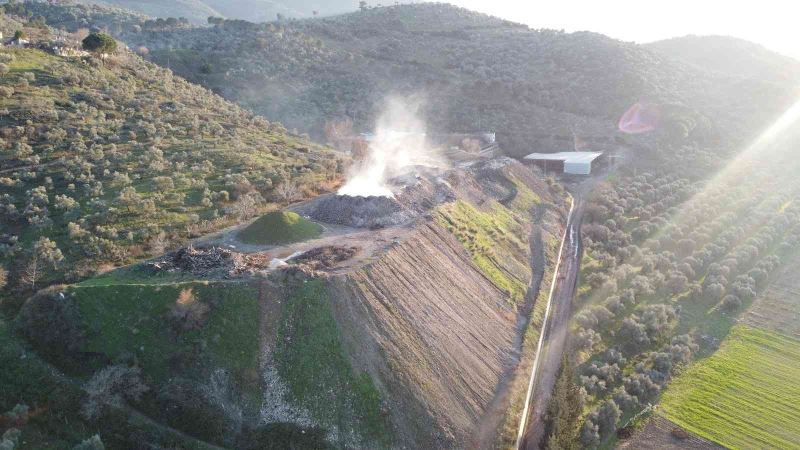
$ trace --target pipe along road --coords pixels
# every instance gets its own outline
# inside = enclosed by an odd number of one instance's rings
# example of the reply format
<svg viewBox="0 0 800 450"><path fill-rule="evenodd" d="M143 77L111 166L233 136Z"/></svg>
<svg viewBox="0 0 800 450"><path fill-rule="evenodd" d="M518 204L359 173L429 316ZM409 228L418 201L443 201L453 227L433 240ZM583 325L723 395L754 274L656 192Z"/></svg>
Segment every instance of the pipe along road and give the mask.
<svg viewBox="0 0 800 450"><path fill-rule="evenodd" d="M572 203L563 240L561 246L540 336L534 361L516 443L517 450L537 450L544 434L544 419L560 365L567 337L572 301L575 295L582 248L581 247L580 230L582 215L582 202L576 198Z"/></svg>

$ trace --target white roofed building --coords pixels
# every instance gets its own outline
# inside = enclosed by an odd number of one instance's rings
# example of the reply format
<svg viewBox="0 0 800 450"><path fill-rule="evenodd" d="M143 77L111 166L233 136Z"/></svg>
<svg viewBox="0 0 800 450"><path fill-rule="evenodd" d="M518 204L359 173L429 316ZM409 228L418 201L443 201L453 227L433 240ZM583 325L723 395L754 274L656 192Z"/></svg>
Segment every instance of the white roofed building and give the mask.
<svg viewBox="0 0 800 450"><path fill-rule="evenodd" d="M592 152L575 151L571 152L541 153L531 153L522 159L541 167L547 171L555 171L562 172L566 174L583 175L590 175L594 165L603 154L602 152Z"/></svg>

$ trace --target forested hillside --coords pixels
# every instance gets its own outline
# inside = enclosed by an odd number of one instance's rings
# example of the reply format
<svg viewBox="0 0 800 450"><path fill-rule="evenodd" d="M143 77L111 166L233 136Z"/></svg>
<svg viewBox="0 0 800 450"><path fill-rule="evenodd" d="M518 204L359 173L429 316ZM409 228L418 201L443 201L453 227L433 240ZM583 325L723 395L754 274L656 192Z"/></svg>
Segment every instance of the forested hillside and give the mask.
<svg viewBox="0 0 800 450"><path fill-rule="evenodd" d="M0 51L0 107L3 113L0 119L0 212L3 224L0 236L0 262L12 274L11 289L27 292L56 280L78 280L106 266L119 265L152 254L158 254L189 237L226 226L279 203L299 199L322 190L340 176L341 164L331 152L287 131L278 123L271 123L126 51L107 60L64 58L34 49L11 49Z"/></svg>
<svg viewBox="0 0 800 450"><path fill-rule="evenodd" d="M322 139L326 121L349 118L360 131L372 128L377 106L387 94L417 94L425 98L429 128L442 131L496 130L504 150L519 156L535 147L546 151L569 149L574 132L596 149L615 144L616 119L634 102L643 101L659 105L663 112L663 135L672 144L699 142L722 151L729 146L718 146L721 135L729 142L747 140L784 109L797 88L787 77L747 78L720 72L719 67L703 67L630 43L623 43L595 33L567 33L551 30L539 30L443 4L418 4L376 8L333 17L262 24L216 19L212 27L187 27L178 21L122 26L115 24L119 37L153 61L252 110ZM63 22L65 10L77 14L75 6L33 3L26 6L31 14L73 29L75 24ZM759 66L759 61L748 60L749 65Z"/></svg>
<svg viewBox="0 0 800 450"><path fill-rule="evenodd" d="M377 9L335 17L282 24L255 25L237 22L223 22L211 29L179 30L164 34L125 35L130 44L149 47L151 59L258 112L319 135L326 120L337 117L352 117L358 127L369 128L374 117L373 106L388 93L420 93L426 98L429 125L440 130L495 129L505 149L513 154L528 152L533 145L549 151L568 148L573 130L597 147L610 144L618 117L633 103L640 100L660 104L665 109L671 138L714 143L717 137L735 138L760 127L786 107L784 100L795 86L784 81L731 78L664 57L633 44L624 43L596 34L536 30L447 5L410 5Z"/></svg>
<svg viewBox="0 0 800 450"><path fill-rule="evenodd" d="M726 36L685 36L655 42L644 45L656 52L665 56L690 63L703 68L736 77L789 81L797 79L800 74L800 62L772 51L760 45L740 39Z"/></svg>
<svg viewBox="0 0 800 450"><path fill-rule="evenodd" d="M226 0L88 0L92 3L107 6L114 6L138 12L151 17L165 19L170 17L177 18L183 17L196 24L205 24L209 16L233 19L241 19L257 22L274 21L279 15L283 18L306 18L318 15L328 15L354 11L360 6L358 0L338 0L334 1L316 0L243 0L232 1Z"/></svg>

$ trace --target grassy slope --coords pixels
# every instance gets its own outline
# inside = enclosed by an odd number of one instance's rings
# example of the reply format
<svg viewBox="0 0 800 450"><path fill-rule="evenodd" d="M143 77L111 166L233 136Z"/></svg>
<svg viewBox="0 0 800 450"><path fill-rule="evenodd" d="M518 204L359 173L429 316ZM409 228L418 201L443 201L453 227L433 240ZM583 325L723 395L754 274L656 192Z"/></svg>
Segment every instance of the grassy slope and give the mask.
<svg viewBox="0 0 800 450"><path fill-rule="evenodd" d="M530 316L530 322L525 331L522 353L523 357L518 367L516 376L512 381L512 391L518 393L511 401L504 417L495 442L495 448L510 449L515 445L520 419L525 403L525 396L540 334L541 332L549 296L549 289L555 276L554 263L546 265L539 290L534 301L534 308ZM551 236L544 243L544 252L546 260L552 262L557 259L561 242L559 237Z"/></svg>
<svg viewBox="0 0 800 450"><path fill-rule="evenodd" d="M528 188L515 180L518 193L508 207L494 201L486 208L479 209L462 200L438 208L435 219L456 237L470 254L475 264L498 288L507 293L511 302L517 304L523 300L531 275L529 264L529 250L528 236L531 217L530 209L541 201L537 195Z"/></svg>
<svg viewBox="0 0 800 450"><path fill-rule="evenodd" d="M284 244L298 242L318 237L324 229L319 225L304 218L293 212L275 211L262 216L238 234L239 239L246 243L267 245Z"/></svg>
<svg viewBox="0 0 800 450"><path fill-rule="evenodd" d="M172 374L169 365L170 357L192 351L196 346L202 348L209 366L229 369L237 381L251 393L258 393L257 378L259 343L259 309L256 290L244 283L186 282L166 285L110 284L105 286L77 285L72 289L89 332L87 351L100 352L112 358L125 354L136 355L145 373L158 384L165 382ZM183 289L191 289L199 301L212 305L207 324L202 329L177 333L171 330L166 317Z"/></svg>
<svg viewBox="0 0 800 450"><path fill-rule="evenodd" d="M16 450L67 449L96 434L100 434L107 448L127 448L133 435L152 443L156 442L165 448L181 448L202 450L210 447L201 442L185 438L171 430L157 427L141 418L125 414L120 414L99 422L91 423L81 420L79 414L80 401L83 395L79 380L67 378L42 360L15 336L9 323L0 317L0 395L0 412L7 412L17 404L30 406L31 415L29 421L19 429L22 431Z"/></svg>
<svg viewBox="0 0 800 450"><path fill-rule="evenodd" d="M663 409L667 417L679 425L701 436L733 449L762 448L800 448L800 422L796 419L800 413L800 386L796 383L800 375L800 341L775 333L738 325L732 329L728 338L717 353L703 361L697 362L671 384L663 396Z"/></svg>
<svg viewBox="0 0 800 450"><path fill-rule="evenodd" d="M388 447L391 442L388 418L382 414L379 394L368 375L355 373L346 356L322 280L312 280L299 286L284 306L275 355L279 373L287 382L291 396L298 404L308 409L317 421L327 427L335 427L338 431L339 445L354 446L348 435L354 431L358 434L363 434L370 448L377 446ZM359 447L365 443L356 443Z"/></svg>
<svg viewBox="0 0 800 450"><path fill-rule="evenodd" d="M77 413L77 399L82 395L79 388L62 382L52 374L47 365L21 343L12 332L9 323L0 318L0 383L0 414L8 411L17 404L25 404L31 407L45 407L43 413L28 426L22 428L21 448L66 448L94 434L94 430L88 429L86 424L75 420L68 426L64 425L70 416Z"/></svg>
<svg viewBox="0 0 800 450"><path fill-rule="evenodd" d="M88 339L81 351L104 355L111 360L134 360L142 369L147 383L155 393L174 376L189 377L197 383L204 383L209 372L220 367L230 374L235 391L241 394L247 412L255 415L262 399L259 371L261 314L257 289L247 282L182 280L171 277L147 278L134 267L115 271L69 287L81 313ZM314 422L327 431L333 445L382 448L391 446L392 435L378 392L367 374L356 373L348 360L321 281L310 281L301 285L282 306L275 359L279 374L288 387L292 407L301 407L311 412ZM80 382L105 363L98 359L87 365L75 381L65 383L53 378L46 364L28 350L26 360L18 359L23 347L0 318L0 361L7 370L0 370L0 406L4 412L19 402L37 406L59 403L34 423L23 428L36 449L54 443L53 448L67 447L98 432L106 439L103 429L90 426L77 419L81 396ZM207 322L200 330L176 331L168 318L169 311L182 291L190 288L198 300L211 306ZM289 424L270 424L262 433L281 442L293 433L300 433ZM143 407L155 420L153 406L148 403ZM147 429L148 425L130 423L131 429ZM191 361L190 365L175 367L175 361ZM121 437L123 446L130 443Z"/></svg>

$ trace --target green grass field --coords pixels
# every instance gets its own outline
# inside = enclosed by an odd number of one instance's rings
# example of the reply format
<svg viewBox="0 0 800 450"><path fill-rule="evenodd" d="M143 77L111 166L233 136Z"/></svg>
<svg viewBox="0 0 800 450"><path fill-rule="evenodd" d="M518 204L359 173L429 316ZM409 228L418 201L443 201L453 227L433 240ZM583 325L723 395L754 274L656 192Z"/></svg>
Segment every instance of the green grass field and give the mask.
<svg viewBox="0 0 800 450"><path fill-rule="evenodd" d="M752 449L761 448L800 449L800 361L800 341L786 336L745 326L736 326L714 355L693 365L674 381L664 393L662 406L667 418L690 431L732 449Z"/></svg>
<svg viewBox="0 0 800 450"><path fill-rule="evenodd" d="M242 241L249 244L272 245L292 243L315 238L321 235L323 228L319 225L304 218L293 212L275 211L262 216L240 232L237 237Z"/></svg>
<svg viewBox="0 0 800 450"><path fill-rule="evenodd" d="M381 413L381 401L379 393L367 373L356 373L348 359L330 305L328 295L322 282L315 280L300 285L284 305L275 356L279 373L287 382L292 398L311 412L315 419L325 426L336 426L339 430L340 445L347 447L348 434L355 430L364 434L367 441L361 444L371 448L389 448L392 438L388 418Z"/></svg>
<svg viewBox="0 0 800 450"><path fill-rule="evenodd" d="M251 381L257 378L259 334L259 309L256 289L244 283L225 283L187 282L158 285L136 284L113 284L105 286L77 285L72 289L88 330L87 351L104 353L113 359L125 354L135 355L146 374L158 383L164 382L171 374L169 360L177 355L193 353L193 349L203 348L202 354L213 367L220 367L231 371L239 382ZM201 329L176 333L171 329L167 316L183 290L190 290L201 302L211 305L207 323ZM257 386L241 383L250 390L257 391Z"/></svg>

